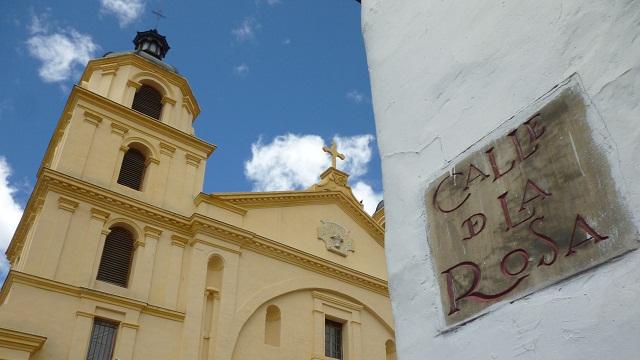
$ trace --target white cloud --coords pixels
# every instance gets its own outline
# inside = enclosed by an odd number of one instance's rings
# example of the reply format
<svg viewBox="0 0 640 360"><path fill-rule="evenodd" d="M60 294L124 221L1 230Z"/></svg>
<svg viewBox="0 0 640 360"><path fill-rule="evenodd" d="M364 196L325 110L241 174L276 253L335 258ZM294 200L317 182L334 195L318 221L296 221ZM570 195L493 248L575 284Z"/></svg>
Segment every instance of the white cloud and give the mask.
<svg viewBox="0 0 640 360"><path fill-rule="evenodd" d="M17 189L9 183L9 177L12 171L9 165L4 157L0 156L0 214L3 214L0 217L0 250L3 252L0 255L0 274L5 274L8 270L9 265L4 255L15 230L22 215L23 209L16 201L13 196Z"/></svg>
<svg viewBox="0 0 640 360"><path fill-rule="evenodd" d="M284 45L290 45L292 41L290 38L284 38L283 40L282 38L281 44Z"/></svg>
<svg viewBox="0 0 640 360"><path fill-rule="evenodd" d="M353 90L348 91L345 96L348 100L356 104L361 104L369 101L368 97L361 92L357 90L353 89Z"/></svg>
<svg viewBox="0 0 640 360"><path fill-rule="evenodd" d="M238 75L239 76L244 77L248 75L250 70L249 66L245 63L241 63L241 64L234 67L233 70L234 74Z"/></svg>
<svg viewBox="0 0 640 360"><path fill-rule="evenodd" d="M321 150L324 145L323 139L316 135L301 135L288 134L277 136L270 144L264 144L261 138L252 145L252 158L245 163L245 176L254 183L254 191L266 191L287 190L305 188L316 182L318 176L329 164L329 160Z"/></svg>
<svg viewBox="0 0 640 360"><path fill-rule="evenodd" d="M260 24L256 20L254 17L246 17L241 23L231 30L231 33L238 42L244 42L255 38L255 31L260 28Z"/></svg>
<svg viewBox="0 0 640 360"><path fill-rule="evenodd" d="M366 173L368 164L370 162L372 155L371 143L374 139L373 135L366 134L368 135L362 135L347 137L334 136L338 149L338 151L344 154L346 158L345 161L338 161L338 168L350 174L352 178L358 178Z"/></svg>
<svg viewBox="0 0 640 360"><path fill-rule="evenodd" d="M27 27L28 30L31 35L48 32L49 26L48 22L49 14L47 11L39 15L33 13L32 16L31 21Z"/></svg>
<svg viewBox="0 0 640 360"><path fill-rule="evenodd" d="M260 139L252 145L252 158L245 163L245 175L253 184L253 191L271 191L304 189L317 182L321 173L331 165L330 157L321 150L326 145L323 139L317 135L303 135L287 134L275 137L272 142L266 144ZM363 181L358 179L365 174L372 155L371 143L375 138L371 135L359 135L348 137L334 136L338 150L346 156L346 161L338 161L338 168L350 174L353 181L358 180L353 189L354 193L359 200L363 200L367 211L374 209L381 196Z"/></svg>
<svg viewBox="0 0 640 360"><path fill-rule="evenodd" d="M120 27L125 27L140 17L144 11L145 5L145 0L100 0L101 6L101 12L115 15L118 19Z"/></svg>
<svg viewBox="0 0 640 360"><path fill-rule="evenodd" d="M282 0L264 0L268 5L273 6L282 4Z"/></svg>
<svg viewBox="0 0 640 360"><path fill-rule="evenodd" d="M382 199L382 194L374 191L371 186L362 181L358 181L352 188L353 193L357 199L361 200L364 205L365 211L370 214L373 214L378 204Z"/></svg>
<svg viewBox="0 0 640 360"><path fill-rule="evenodd" d="M47 15L38 16L34 15L28 29L32 35L26 43L30 55L40 61L41 65L38 71L39 75L44 82L59 82L67 80L73 76L92 58L94 53L98 48L90 35L80 33L74 29L58 29L54 32L49 32L50 26L46 21Z"/></svg>

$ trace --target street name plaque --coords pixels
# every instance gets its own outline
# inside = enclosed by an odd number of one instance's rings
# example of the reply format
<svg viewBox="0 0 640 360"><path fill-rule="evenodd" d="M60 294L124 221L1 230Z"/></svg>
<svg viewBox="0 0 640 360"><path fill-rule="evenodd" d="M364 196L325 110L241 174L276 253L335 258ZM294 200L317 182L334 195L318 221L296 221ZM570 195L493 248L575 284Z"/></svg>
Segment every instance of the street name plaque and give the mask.
<svg viewBox="0 0 640 360"><path fill-rule="evenodd" d="M587 119L587 107L581 93L575 89L566 88L531 117L514 129L460 160L452 169L429 184L425 199L427 211L429 240L439 284L443 311L448 327L473 318L493 303L518 298L602 263L637 247L636 232L613 181L612 171L603 148L594 141Z"/></svg>

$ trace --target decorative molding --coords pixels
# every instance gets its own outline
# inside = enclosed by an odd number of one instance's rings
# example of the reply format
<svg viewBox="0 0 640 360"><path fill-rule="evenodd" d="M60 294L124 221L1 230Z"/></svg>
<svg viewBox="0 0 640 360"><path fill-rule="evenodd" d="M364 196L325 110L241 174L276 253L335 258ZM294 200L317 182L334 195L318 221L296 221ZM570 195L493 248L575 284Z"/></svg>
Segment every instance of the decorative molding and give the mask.
<svg viewBox="0 0 640 360"><path fill-rule="evenodd" d="M341 191L308 191L285 191L263 192L223 193L211 194L218 197L219 199L246 209L257 208L265 208L289 206L297 206L307 204L312 204L333 203L339 206L372 236L379 245L384 246L384 229L367 214L353 197L348 195Z"/></svg>
<svg viewBox="0 0 640 360"><path fill-rule="evenodd" d="M64 210L74 213L78 206L79 206L79 202L70 199L62 196L60 196L58 200L58 208Z"/></svg>
<svg viewBox="0 0 640 360"><path fill-rule="evenodd" d="M196 116L197 117L199 110L197 110L196 111L194 102L190 96L183 96L182 103L183 107L186 108L188 112L194 116L194 120Z"/></svg>
<svg viewBox="0 0 640 360"><path fill-rule="evenodd" d="M151 156L147 158L145 162L145 166L152 164L158 165L160 162L159 160Z"/></svg>
<svg viewBox="0 0 640 360"><path fill-rule="evenodd" d="M175 105L176 104L176 100L173 99L165 95L165 97L164 95L161 101L163 105L167 103L171 105Z"/></svg>
<svg viewBox="0 0 640 360"><path fill-rule="evenodd" d="M114 122L112 122L111 125L111 133L124 137L124 136L129 130L128 128L118 123Z"/></svg>
<svg viewBox="0 0 640 360"><path fill-rule="evenodd" d="M387 281L381 279L338 264L275 241L222 222L207 218L199 214L193 214L194 233L201 232L216 238L240 244L243 249L248 249L260 254L304 268L375 292L389 297Z"/></svg>
<svg viewBox="0 0 640 360"><path fill-rule="evenodd" d="M120 67L120 65L118 64L110 64L108 65L107 65L100 67L100 71L101 70L103 75L108 74L115 73Z"/></svg>
<svg viewBox="0 0 640 360"><path fill-rule="evenodd" d="M186 133L164 123L158 121L118 103L79 86L74 86L68 98L53 135L45 153L40 169L51 166L55 154L55 150L62 138L73 112L78 108L90 109L111 121L112 127L111 132L123 137L128 130L123 121L114 119L118 116L133 123L128 126L142 127L139 132L152 133L160 140L159 135L171 138L180 143L184 144L204 153L206 158L215 151L216 146L200 139L191 134ZM79 105L80 100L87 104Z"/></svg>
<svg viewBox="0 0 640 360"><path fill-rule="evenodd" d="M314 299L318 299L328 303L333 304L356 311L360 311L364 309L364 306L338 297L321 292L317 291L312 291L312 296Z"/></svg>
<svg viewBox="0 0 640 360"><path fill-rule="evenodd" d="M171 244L175 246L177 246L183 248L188 244L189 244L189 239L188 239L175 234L171 236Z"/></svg>
<svg viewBox="0 0 640 360"><path fill-rule="evenodd" d="M200 193L195 200L195 205L198 206L204 202L215 206L235 213L243 216L247 214L247 209L237 205L235 205L218 197L217 195L213 194Z"/></svg>
<svg viewBox="0 0 640 360"><path fill-rule="evenodd" d="M103 120L103 118L99 115L95 113L85 110L83 114L84 116L84 121L89 123L97 127Z"/></svg>
<svg viewBox="0 0 640 360"><path fill-rule="evenodd" d="M190 246L194 246L198 243L215 248L216 248L229 252L240 255L242 253L241 249L236 249L229 246L225 246L225 245L212 242L199 238L194 238L189 244Z"/></svg>
<svg viewBox="0 0 640 360"><path fill-rule="evenodd" d="M121 322L120 325L124 328L129 328L134 330L138 330L140 325L126 322Z"/></svg>
<svg viewBox="0 0 640 360"><path fill-rule="evenodd" d="M109 219L110 215L110 213L106 211L96 208L91 208L90 210L91 214L91 218L94 219L104 222L105 222Z"/></svg>
<svg viewBox="0 0 640 360"><path fill-rule="evenodd" d="M166 155L172 158L176 150L176 147L170 145L163 142L160 142L160 153Z"/></svg>
<svg viewBox="0 0 640 360"><path fill-rule="evenodd" d="M93 319L96 316L93 314L88 312L80 311L76 311L76 316L85 317Z"/></svg>
<svg viewBox="0 0 640 360"><path fill-rule="evenodd" d="M186 79L178 74L163 67L149 61L134 53L124 53L120 55L100 58L89 61L81 78L81 81L88 81L92 73L97 69L111 64L121 66L132 65L144 71L155 73L172 84L180 88L181 92L192 99L194 110L194 119L200 112L200 108L195 100L191 89Z"/></svg>
<svg viewBox="0 0 640 360"><path fill-rule="evenodd" d="M154 227L149 226L145 226L143 230L144 230L144 233L145 237L152 238L158 240L159 240L162 233L162 230Z"/></svg>
<svg viewBox="0 0 640 360"><path fill-rule="evenodd" d="M142 85L142 84L131 80L127 80L127 86L130 87L135 88L133 89L138 90ZM87 71L89 67L87 66L86 70L84 71Z"/></svg>
<svg viewBox="0 0 640 360"><path fill-rule="evenodd" d="M54 191L62 195L69 196L99 208L118 213L125 217L143 222L176 233L180 239L187 239L176 242L186 245L189 238L196 238L199 232L241 247L283 262L291 263L303 268L388 296L388 288L385 280L355 270L258 235L254 233L208 217L197 213L187 217L148 204L144 202L72 177L44 167L40 172L34 191L7 251L7 256L13 264L21 252L29 225L30 214L34 211L36 199L43 197L48 191ZM340 193L322 192L329 195L329 204L344 196ZM301 192L307 196L318 196L320 195L307 192ZM314 204L325 198L314 198Z"/></svg>
<svg viewBox="0 0 640 360"><path fill-rule="evenodd" d="M320 220L321 224L317 230L317 237L325 243L327 250L342 256L346 257L349 252L354 252L353 243L352 239L349 236L349 231L344 227L336 223L324 220Z"/></svg>
<svg viewBox="0 0 640 360"><path fill-rule="evenodd" d="M187 164L195 167L198 168L202 159L199 157L195 155L190 153L186 153L185 156L186 162Z"/></svg>
<svg viewBox="0 0 640 360"><path fill-rule="evenodd" d="M98 302L98 303L114 305L140 311L146 314L180 322L184 321L185 313L152 305L145 302L88 288L75 286L48 279L43 278L13 270L12 269L7 277L0 293L0 303L3 303L11 287L15 284L21 284L41 289L71 296L82 299L86 299ZM75 314L77 315L89 314L80 311Z"/></svg>
<svg viewBox="0 0 640 360"><path fill-rule="evenodd" d="M21 351L25 351L32 354L41 348L47 339L47 337L13 330L5 328L0 328L0 347Z"/></svg>

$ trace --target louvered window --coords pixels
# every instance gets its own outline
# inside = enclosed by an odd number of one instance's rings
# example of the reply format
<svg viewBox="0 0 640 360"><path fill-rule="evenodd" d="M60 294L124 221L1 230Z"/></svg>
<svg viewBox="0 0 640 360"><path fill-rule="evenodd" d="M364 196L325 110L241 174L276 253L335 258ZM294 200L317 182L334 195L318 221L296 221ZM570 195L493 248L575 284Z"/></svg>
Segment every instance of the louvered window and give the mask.
<svg viewBox="0 0 640 360"><path fill-rule="evenodd" d="M126 287L128 283L134 248L134 240L131 232L121 227L112 227L106 238L96 279L114 284L119 286Z"/></svg>
<svg viewBox="0 0 640 360"><path fill-rule="evenodd" d="M337 322L329 320L325 320L325 356L334 359L343 360L342 349L342 331L343 325Z"/></svg>
<svg viewBox="0 0 640 360"><path fill-rule="evenodd" d="M88 354L87 355L87 360L111 360L114 347L118 324L100 319L95 319L91 336Z"/></svg>
<svg viewBox="0 0 640 360"><path fill-rule="evenodd" d="M117 183L121 184L136 190L140 190L141 188L145 170L145 164L146 160L144 155L139 150L133 149L129 149L124 155Z"/></svg>
<svg viewBox="0 0 640 360"><path fill-rule="evenodd" d="M132 106L132 109L159 120L160 118L162 107L162 95L156 90L152 87L147 85L142 85L135 94Z"/></svg>

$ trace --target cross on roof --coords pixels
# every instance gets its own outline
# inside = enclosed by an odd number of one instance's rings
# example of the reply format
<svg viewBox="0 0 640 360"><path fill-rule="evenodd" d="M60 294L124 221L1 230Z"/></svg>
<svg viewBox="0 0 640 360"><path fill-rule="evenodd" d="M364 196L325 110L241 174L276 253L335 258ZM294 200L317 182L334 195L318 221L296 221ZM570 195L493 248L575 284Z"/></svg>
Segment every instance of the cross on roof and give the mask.
<svg viewBox="0 0 640 360"><path fill-rule="evenodd" d="M323 146L323 151L330 154L332 158L332 167L337 169L337 158L340 158L341 160L345 160L345 155L341 153L338 152L336 143L333 140L331 147Z"/></svg>
<svg viewBox="0 0 640 360"><path fill-rule="evenodd" d="M163 14L161 10L153 10L152 12L156 17L156 22L155 27L157 30L159 23L160 19L166 19L167 17Z"/></svg>

